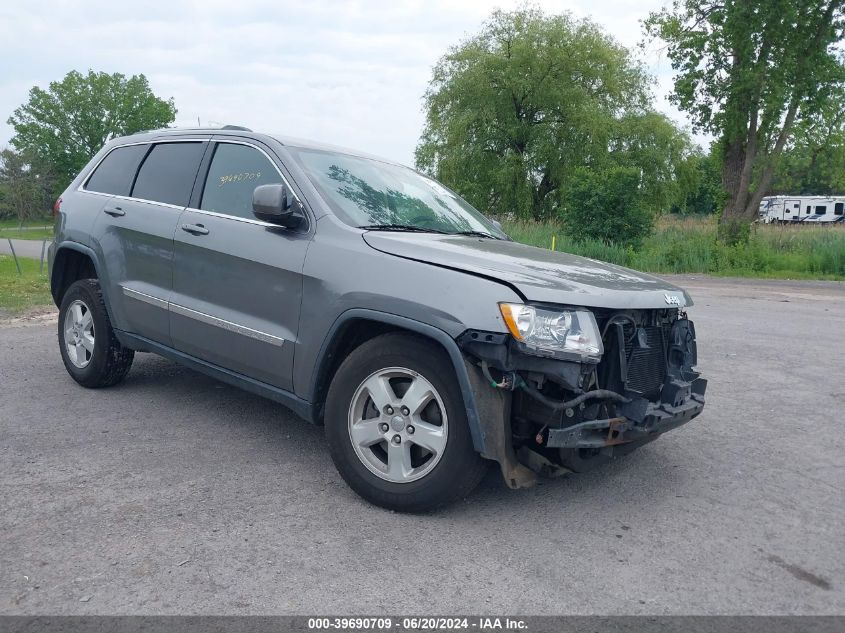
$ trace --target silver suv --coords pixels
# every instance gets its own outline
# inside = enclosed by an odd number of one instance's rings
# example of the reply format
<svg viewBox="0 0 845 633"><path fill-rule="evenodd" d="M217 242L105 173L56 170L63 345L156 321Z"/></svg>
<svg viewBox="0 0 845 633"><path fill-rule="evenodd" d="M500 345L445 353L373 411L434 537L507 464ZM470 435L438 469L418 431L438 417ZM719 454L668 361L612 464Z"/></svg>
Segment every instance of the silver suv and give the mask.
<svg viewBox="0 0 845 633"><path fill-rule="evenodd" d="M405 511L425 511L466 496L480 480L491 461L498 463L508 487L531 486L539 474L578 472L629 451L694 418L703 410L706 382L696 370L696 333L684 310L693 303L686 292L659 279L612 265L515 243L499 227L442 184L406 167L362 153L228 127L218 129L153 131L109 141L59 198L55 241L50 248L51 291L59 310L59 351L71 377L89 389L114 385L125 378L136 352L152 352L285 405L310 422L324 426L329 450L342 477L358 494L378 505Z"/></svg>

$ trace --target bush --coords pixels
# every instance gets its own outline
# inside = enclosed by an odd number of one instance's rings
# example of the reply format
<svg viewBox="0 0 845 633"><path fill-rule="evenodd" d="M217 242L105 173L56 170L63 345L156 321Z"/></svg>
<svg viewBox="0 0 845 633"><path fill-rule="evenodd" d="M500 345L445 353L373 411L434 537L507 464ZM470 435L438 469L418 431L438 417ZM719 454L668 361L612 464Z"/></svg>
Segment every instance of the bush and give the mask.
<svg viewBox="0 0 845 633"><path fill-rule="evenodd" d="M652 229L653 215L644 205L639 188L639 169L628 167L613 167L602 171L578 170L566 195L566 203L562 216L566 233L577 241L596 241L626 246L639 246Z"/></svg>

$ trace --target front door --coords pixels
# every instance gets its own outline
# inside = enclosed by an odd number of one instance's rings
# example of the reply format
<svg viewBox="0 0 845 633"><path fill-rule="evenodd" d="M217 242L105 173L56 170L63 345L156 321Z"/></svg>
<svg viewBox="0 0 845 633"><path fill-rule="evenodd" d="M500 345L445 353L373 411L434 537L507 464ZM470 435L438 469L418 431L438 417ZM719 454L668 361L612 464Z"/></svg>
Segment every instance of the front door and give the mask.
<svg viewBox="0 0 845 633"><path fill-rule="evenodd" d="M284 182L281 173L264 149L255 144L236 142L218 142L214 148L200 196L193 201L199 208L189 208L181 216L174 241L173 292L170 307L170 325L174 346L181 351L246 376L291 391L294 347L297 336L302 289L302 269L309 238L307 231L287 229L257 220L252 213L252 193L258 185Z"/></svg>

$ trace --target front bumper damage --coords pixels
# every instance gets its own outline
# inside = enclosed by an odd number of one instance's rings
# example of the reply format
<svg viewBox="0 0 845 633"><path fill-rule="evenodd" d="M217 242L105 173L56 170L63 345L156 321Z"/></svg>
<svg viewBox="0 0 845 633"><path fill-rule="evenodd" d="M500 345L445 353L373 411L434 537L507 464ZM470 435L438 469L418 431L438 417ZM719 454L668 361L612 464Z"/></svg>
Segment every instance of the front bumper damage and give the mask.
<svg viewBox="0 0 845 633"><path fill-rule="evenodd" d="M464 352L478 410L485 448L484 456L499 463L508 487L519 488L535 484L538 474L549 475L582 472L628 452L692 420L703 411L707 383L694 368L697 358L694 326L684 315L663 311L639 314L627 312L618 324L615 315L609 315L603 320L605 355L598 365L525 355L506 335L470 331L457 340Z"/></svg>
<svg viewBox="0 0 845 633"><path fill-rule="evenodd" d="M672 406L664 403L650 404L645 419L639 422L621 416L608 419L586 421L565 428L549 430L546 445L551 448L586 449L598 449L638 441L670 431L688 422L701 413L704 406L704 396L697 394L692 394L689 399L678 406Z"/></svg>

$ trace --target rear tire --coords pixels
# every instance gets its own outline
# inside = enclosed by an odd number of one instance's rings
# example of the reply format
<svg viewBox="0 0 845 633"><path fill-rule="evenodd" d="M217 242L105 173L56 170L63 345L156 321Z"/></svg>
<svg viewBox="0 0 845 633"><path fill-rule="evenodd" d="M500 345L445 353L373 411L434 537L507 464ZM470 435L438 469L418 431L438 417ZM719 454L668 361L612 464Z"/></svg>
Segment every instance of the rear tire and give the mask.
<svg viewBox="0 0 845 633"><path fill-rule="evenodd" d="M117 339L110 323L99 282L95 279L85 279L73 283L66 292L61 303L58 322L58 336L61 355L67 371L76 382L87 388L98 388L112 386L122 381L130 369L134 356L134 351L122 346Z"/></svg>
<svg viewBox="0 0 845 633"><path fill-rule="evenodd" d="M467 421L465 405L448 356L437 344L413 335L390 332L367 341L350 354L336 372L327 395L325 415L325 431L333 462L346 483L361 496L374 504L397 511L418 512L428 511L466 497L483 478L489 464L474 450Z"/></svg>

